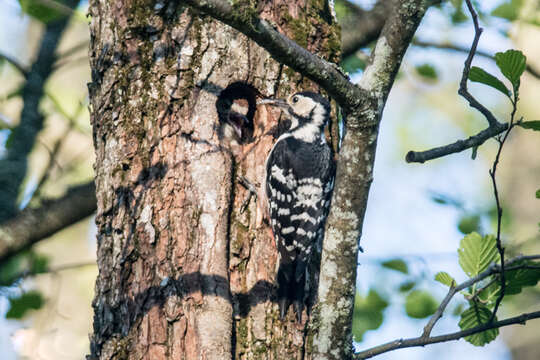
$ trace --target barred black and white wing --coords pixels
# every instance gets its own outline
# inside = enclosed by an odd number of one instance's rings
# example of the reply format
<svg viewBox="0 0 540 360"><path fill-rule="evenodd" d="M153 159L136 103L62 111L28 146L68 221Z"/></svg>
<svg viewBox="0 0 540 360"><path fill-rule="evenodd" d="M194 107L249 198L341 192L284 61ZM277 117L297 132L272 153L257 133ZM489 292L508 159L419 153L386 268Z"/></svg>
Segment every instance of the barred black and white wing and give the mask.
<svg viewBox="0 0 540 360"><path fill-rule="evenodd" d="M334 172L334 164L330 149L325 142L308 143L292 137L286 137L279 140L274 146L267 160L266 169L266 191L268 202L270 222L277 244L280 255L280 263L277 276L278 288L278 299L280 310L280 317L284 317L290 304L294 304L297 317L300 321L304 303L305 285L307 276L306 272L314 245L321 240L324 233L324 226L328 212L333 188Z"/></svg>

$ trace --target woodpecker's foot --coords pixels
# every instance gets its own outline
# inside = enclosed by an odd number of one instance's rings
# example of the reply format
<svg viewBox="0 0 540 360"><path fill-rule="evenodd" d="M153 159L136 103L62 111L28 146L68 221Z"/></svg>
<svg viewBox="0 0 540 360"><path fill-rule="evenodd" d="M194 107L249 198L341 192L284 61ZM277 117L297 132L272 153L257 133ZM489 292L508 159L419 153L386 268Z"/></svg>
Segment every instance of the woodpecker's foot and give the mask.
<svg viewBox="0 0 540 360"><path fill-rule="evenodd" d="M240 208L240 213L243 213L247 208L250 202L252 197L255 196L256 199L257 197L257 191L255 187L246 177L242 176L238 177L238 182L248 190L248 194L246 199L243 202Z"/></svg>

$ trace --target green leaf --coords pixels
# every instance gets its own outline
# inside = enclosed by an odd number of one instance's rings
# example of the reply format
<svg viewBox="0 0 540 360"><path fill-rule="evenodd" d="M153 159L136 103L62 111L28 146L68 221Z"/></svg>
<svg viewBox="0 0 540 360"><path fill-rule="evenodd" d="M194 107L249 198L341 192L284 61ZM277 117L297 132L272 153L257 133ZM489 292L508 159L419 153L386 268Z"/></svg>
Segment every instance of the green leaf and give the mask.
<svg viewBox="0 0 540 360"><path fill-rule="evenodd" d="M492 312L484 305L477 303L473 303L470 307L461 314L461 319L459 323L461 330L466 330L487 323L491 317ZM476 346L484 346L496 338L500 331L496 328L465 337L466 341Z"/></svg>
<svg viewBox="0 0 540 360"><path fill-rule="evenodd" d="M33 252L32 254L31 252L29 271L33 274L37 274L44 273L48 271L49 259L47 256L39 254Z"/></svg>
<svg viewBox="0 0 540 360"><path fill-rule="evenodd" d="M479 231L480 227L480 220L481 220L479 215L465 215L460 218L458 225L458 229L461 233L466 234L467 234L471 233L475 231Z"/></svg>
<svg viewBox="0 0 540 360"><path fill-rule="evenodd" d="M454 277L450 276L447 272L438 272L435 276L435 280L449 287L453 287L456 286L456 281L452 278Z"/></svg>
<svg viewBox="0 0 540 360"><path fill-rule="evenodd" d="M517 123L517 125L525 129L529 129L537 131L540 131L540 120L535 120L533 121L526 121Z"/></svg>
<svg viewBox="0 0 540 360"><path fill-rule="evenodd" d="M458 24L468 20L468 19L467 15L463 12L462 3L463 5L463 0L451 0L452 5L454 6L454 10L451 15L451 20L453 24Z"/></svg>
<svg viewBox="0 0 540 360"><path fill-rule="evenodd" d="M58 20L66 16L70 10L65 4L64 0L56 0L48 2L41 0L19 0L20 5L23 12L36 19L46 24L47 23Z"/></svg>
<svg viewBox="0 0 540 360"><path fill-rule="evenodd" d="M403 283L399 286L399 291L402 292L407 292L411 290L417 284L413 281L407 281Z"/></svg>
<svg viewBox="0 0 540 360"><path fill-rule="evenodd" d="M381 265L386 268L401 272L401 273L408 274L408 267L406 263L403 260L399 259L394 259L383 262Z"/></svg>
<svg viewBox="0 0 540 360"><path fill-rule="evenodd" d="M25 293L24 293L19 297L13 298L9 298L10 307L6 315L6 319L22 319L29 310L34 309L36 310L41 308L44 303L43 297L40 292L34 291L30 291Z"/></svg>
<svg viewBox="0 0 540 360"><path fill-rule="evenodd" d="M472 232L464 237L460 242L460 248L458 249L459 263L465 273L470 277L476 276L487 268L490 264L498 259L498 254L496 246L496 238L492 235L487 235L483 237L476 232Z"/></svg>
<svg viewBox="0 0 540 360"><path fill-rule="evenodd" d="M523 287L527 287L534 286L540 281L540 263L531 261L522 261L510 265L513 267L521 265L532 267L513 270L505 271L506 286L505 287L505 295L513 295L517 294L521 292Z"/></svg>
<svg viewBox="0 0 540 360"><path fill-rule="evenodd" d="M427 317L433 314L436 310L438 306L438 302L434 299L432 295L426 291L414 290L406 297L405 308L406 312L408 316L413 318L420 319Z"/></svg>
<svg viewBox="0 0 540 360"><path fill-rule="evenodd" d="M495 60L497 65L501 71L504 76L512 83L515 91L519 88L520 78L526 68L526 58L521 51L511 49L504 52L505 53L500 52L495 54Z"/></svg>
<svg viewBox="0 0 540 360"><path fill-rule="evenodd" d="M365 69L366 65L365 61L364 61L357 56L355 55L351 55L346 58L342 61L341 66L346 73L352 74Z"/></svg>
<svg viewBox="0 0 540 360"><path fill-rule="evenodd" d="M478 296L481 301L482 299L482 303L486 305L487 307L492 308L495 304L495 302L500 292L500 281L494 281L486 287L482 289Z"/></svg>
<svg viewBox="0 0 540 360"><path fill-rule="evenodd" d="M415 68L417 73L424 78L428 80L437 80L438 76L437 70L430 64L425 64L419 65Z"/></svg>
<svg viewBox="0 0 540 360"><path fill-rule="evenodd" d="M458 9L453 12L451 16L451 20L452 24L459 24L464 22L468 20L468 16L464 13L462 9Z"/></svg>
<svg viewBox="0 0 540 360"><path fill-rule="evenodd" d="M23 265L25 254L19 254L10 258L0 266L0 286L10 286L16 278L23 270Z"/></svg>
<svg viewBox="0 0 540 360"><path fill-rule="evenodd" d="M376 290L371 289L366 297L362 297L361 295L357 294L355 298L355 303L353 317L353 323L352 330L355 341L362 341L363 336L366 331L378 329L383 321L383 311L388 306L388 302L380 296Z"/></svg>
<svg viewBox="0 0 540 360"><path fill-rule="evenodd" d="M491 15L497 17L506 19L510 21L514 21L517 20L519 14L518 10L515 6L510 3L503 3L494 9L491 13Z"/></svg>
<svg viewBox="0 0 540 360"><path fill-rule="evenodd" d="M461 9L462 7L463 0L452 0L450 1L452 5L453 5L456 10Z"/></svg>
<svg viewBox="0 0 540 360"><path fill-rule="evenodd" d="M505 86L503 82L496 77L492 75L486 71L478 67L474 66L470 68L469 76L469 80L473 82L478 82L489 86L493 88L498 90L504 94L509 97L511 96L510 90Z"/></svg>
<svg viewBox="0 0 540 360"><path fill-rule="evenodd" d="M540 190L539 188L536 192L536 198L539 199L540 199Z"/></svg>

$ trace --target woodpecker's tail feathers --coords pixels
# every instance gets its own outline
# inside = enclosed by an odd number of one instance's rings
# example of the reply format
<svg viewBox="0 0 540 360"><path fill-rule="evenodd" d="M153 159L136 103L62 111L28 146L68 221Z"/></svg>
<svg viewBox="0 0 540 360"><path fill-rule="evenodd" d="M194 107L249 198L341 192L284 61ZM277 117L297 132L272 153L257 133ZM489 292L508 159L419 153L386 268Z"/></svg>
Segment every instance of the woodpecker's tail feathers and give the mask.
<svg viewBox="0 0 540 360"><path fill-rule="evenodd" d="M297 263L281 263L277 273L278 291L278 302L281 321L285 318L289 307L292 302L296 314L296 318L299 323L302 319L302 312L304 307L306 275L305 273L306 263L302 261L298 261Z"/></svg>
<svg viewBox="0 0 540 360"><path fill-rule="evenodd" d="M278 301L280 314L280 318L282 321L285 317L289 306L291 302L291 286L293 275L294 270L293 263L281 263L279 267L277 275L278 293Z"/></svg>

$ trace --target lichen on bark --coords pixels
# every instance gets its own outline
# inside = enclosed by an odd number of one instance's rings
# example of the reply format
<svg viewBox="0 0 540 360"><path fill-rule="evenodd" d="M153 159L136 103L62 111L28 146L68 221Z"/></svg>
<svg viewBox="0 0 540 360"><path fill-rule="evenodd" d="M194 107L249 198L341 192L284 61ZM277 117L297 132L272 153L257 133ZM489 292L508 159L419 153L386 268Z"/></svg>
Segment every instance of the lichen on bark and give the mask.
<svg viewBox="0 0 540 360"><path fill-rule="evenodd" d="M120 1L92 0L90 4L92 82L89 86L96 161L98 248L99 275L96 284L95 310L90 359L153 359L302 358L305 353L305 324L296 325L292 316L282 323L277 317L277 307L273 302L276 250L264 223L257 223L257 206L253 199L244 213L239 210L248 193L235 179L241 174L260 186L264 170L264 159L274 140L269 130L278 123L278 113L262 111L255 115L256 142L240 156L222 143L218 135L217 97L231 82L240 80L251 84L266 96L285 96L291 91L317 87L294 72L285 79L283 67L264 50L231 28L171 2L163 3L145 0ZM310 50L335 59L335 24L318 17L305 25L310 35L307 45ZM278 24L281 20L280 8L292 5L282 0L263 4L256 9L258 14ZM296 4L295 19L304 18L306 12L321 14L323 1ZM254 11L251 2L244 2L243 10ZM280 26L284 32L292 31L284 21Z"/></svg>

